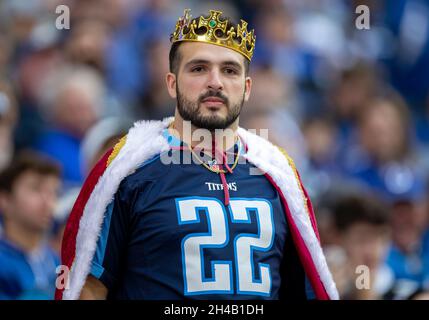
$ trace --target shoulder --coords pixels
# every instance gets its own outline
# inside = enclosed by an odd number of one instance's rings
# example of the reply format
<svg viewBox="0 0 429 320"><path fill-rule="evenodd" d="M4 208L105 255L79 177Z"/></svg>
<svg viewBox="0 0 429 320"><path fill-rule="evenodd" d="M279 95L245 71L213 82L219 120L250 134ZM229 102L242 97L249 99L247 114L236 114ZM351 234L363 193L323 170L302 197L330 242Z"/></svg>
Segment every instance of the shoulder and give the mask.
<svg viewBox="0 0 429 320"><path fill-rule="evenodd" d="M18 259L23 257L23 253L16 247L11 244L10 242L3 238L1 239L0 240L0 261L3 262L4 260L13 259Z"/></svg>
<svg viewBox="0 0 429 320"><path fill-rule="evenodd" d="M129 130L128 134L121 139L113 149L108 159L107 166L114 166L119 170L114 170L122 173L122 183L132 185L139 181L153 181L158 179L165 174L169 167L162 162L161 155L170 150L169 144L163 133L165 129L172 120L172 118L167 118L162 121L142 121L135 123L134 127Z"/></svg>
<svg viewBox="0 0 429 320"><path fill-rule="evenodd" d="M0 275L1 281L8 279L13 276L25 272L29 271L29 268L25 254L20 250L16 247L15 247L5 239L0 239L0 265L2 266L0 269Z"/></svg>
<svg viewBox="0 0 429 320"><path fill-rule="evenodd" d="M121 181L120 188L123 191L131 191L142 188L157 182L167 175L169 170L170 166L163 164L161 160L161 154L157 154L140 164L132 173L127 176Z"/></svg>

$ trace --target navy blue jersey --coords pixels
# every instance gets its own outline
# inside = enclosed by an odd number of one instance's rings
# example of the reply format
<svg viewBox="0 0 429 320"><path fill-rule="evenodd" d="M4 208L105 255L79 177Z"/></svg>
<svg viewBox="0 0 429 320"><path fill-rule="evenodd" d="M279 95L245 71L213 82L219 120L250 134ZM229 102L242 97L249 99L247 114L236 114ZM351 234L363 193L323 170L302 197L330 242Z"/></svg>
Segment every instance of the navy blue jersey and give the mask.
<svg viewBox="0 0 429 320"><path fill-rule="evenodd" d="M103 282L109 290L109 298L128 299L275 299L292 295L283 287L296 288L296 297L309 297L313 295L308 285L293 246L289 235L283 207L277 191L263 175L250 175L252 165L242 161L226 176L230 198L229 204L225 206L223 186L218 174L197 163L165 165L160 154L140 166L136 171L123 180L113 200L107 209L92 265L91 274ZM175 138L168 135L169 144L176 146L182 143ZM177 155L189 155L189 151L171 151ZM239 141L234 147L235 152L243 148ZM166 129L163 134L169 135Z"/></svg>

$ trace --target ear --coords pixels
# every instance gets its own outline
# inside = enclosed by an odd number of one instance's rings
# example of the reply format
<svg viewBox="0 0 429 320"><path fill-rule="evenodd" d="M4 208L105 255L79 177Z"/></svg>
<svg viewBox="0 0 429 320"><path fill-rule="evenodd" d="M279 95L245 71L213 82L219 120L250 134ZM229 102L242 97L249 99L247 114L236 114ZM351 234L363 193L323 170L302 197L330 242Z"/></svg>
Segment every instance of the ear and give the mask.
<svg viewBox="0 0 429 320"><path fill-rule="evenodd" d="M245 79L245 91L244 100L247 102L249 99L251 91L252 85L252 81L251 77L247 76Z"/></svg>
<svg viewBox="0 0 429 320"><path fill-rule="evenodd" d="M171 98L175 98L177 97L176 86L176 75L173 73L170 72L166 74L166 83L168 92Z"/></svg>

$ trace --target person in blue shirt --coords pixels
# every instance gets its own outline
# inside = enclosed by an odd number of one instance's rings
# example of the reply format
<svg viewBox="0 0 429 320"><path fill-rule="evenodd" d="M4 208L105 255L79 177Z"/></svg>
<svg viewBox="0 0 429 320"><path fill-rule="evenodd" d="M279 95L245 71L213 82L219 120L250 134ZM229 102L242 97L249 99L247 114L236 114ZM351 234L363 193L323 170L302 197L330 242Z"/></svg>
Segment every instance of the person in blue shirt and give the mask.
<svg viewBox="0 0 429 320"><path fill-rule="evenodd" d="M142 164L137 171L124 179L114 200L108 207L92 265L91 273L109 289L109 297L123 299L181 299L187 297L202 299L279 299L282 293L281 274L293 266L281 265L284 257L293 259L296 254L291 247L287 249L285 243L290 242L286 220L278 193L265 177L260 175L249 176L249 171L252 166L248 163L236 164L227 182L230 198L230 207L223 205L224 186L215 173L196 163L165 166L162 162L162 154ZM229 284L228 290L213 285L211 290L205 283L213 279L220 268L226 268L230 277L226 281L238 281L254 283L253 288L247 292L233 293L234 284ZM311 289L306 290L303 271L298 268L290 270L290 281L302 281L302 286L295 288L295 298L314 297ZM201 250L199 254L201 276L189 273L192 268L190 258L196 254L195 250ZM164 134L173 148L186 144L165 130ZM238 141L229 151L239 157L243 150L242 142ZM254 279L239 275L248 268L253 269ZM189 157L192 152L176 150L173 155ZM188 220L187 214L189 210L195 210L196 220ZM239 262L246 259L248 265L240 269ZM248 258L246 250L253 252L253 258ZM246 218L241 217L243 209L247 212ZM247 242L252 248L246 247Z"/></svg>
<svg viewBox="0 0 429 320"><path fill-rule="evenodd" d="M247 23L243 21L238 25L223 17L220 11L210 10L210 16L191 19L189 11L177 22L170 54L170 71L166 76L167 89L171 97L177 100L175 117L161 122L143 122L133 128L115 147L104 166L108 153L96 165L84 185L71 214L64 236L62 252L63 264L72 270L63 292L57 291L57 298L74 299L234 299L330 299L338 296L321 250L311 205L291 161L276 147L256 135L237 135L239 117L244 102L249 99L252 81L248 74L255 39L252 31L247 32ZM262 173L263 160L257 165L247 160L258 145L262 145L261 151L267 159L267 168L271 175ZM278 185L273 181L277 176L287 184ZM230 40L218 40L231 35ZM261 139L247 143L248 139ZM303 237L307 243L302 246Z"/></svg>
<svg viewBox="0 0 429 320"><path fill-rule="evenodd" d="M427 291L429 287L429 230L426 224L426 213L424 205L424 190L422 193L415 189L414 194L410 193L407 198L399 198L392 202L392 242L390 245L386 259L386 263L390 266L394 274L395 282L395 286L392 291L393 295L403 299L405 293L419 288Z"/></svg>
<svg viewBox="0 0 429 320"><path fill-rule="evenodd" d="M53 299L54 295L56 275L56 268L59 264L59 256L47 245L47 238L52 222L54 206L56 202L60 184L60 170L56 165L33 153L25 152L16 157L6 169L0 173L0 208L3 218L3 232L0 238L0 299Z"/></svg>

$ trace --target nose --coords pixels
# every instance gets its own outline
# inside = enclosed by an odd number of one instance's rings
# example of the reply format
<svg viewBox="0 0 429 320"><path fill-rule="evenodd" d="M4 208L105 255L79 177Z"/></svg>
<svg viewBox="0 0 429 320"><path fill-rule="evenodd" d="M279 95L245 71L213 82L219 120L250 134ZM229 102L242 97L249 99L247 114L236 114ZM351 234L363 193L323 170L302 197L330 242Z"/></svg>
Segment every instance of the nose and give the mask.
<svg viewBox="0 0 429 320"><path fill-rule="evenodd" d="M213 69L209 74L208 85L207 83L208 88L219 91L223 89L223 85L221 77L219 70Z"/></svg>
<svg viewBox="0 0 429 320"><path fill-rule="evenodd" d="M40 196L42 196L46 210L51 211L49 212L54 212L57 202L57 195L54 193L50 191L46 191Z"/></svg>

